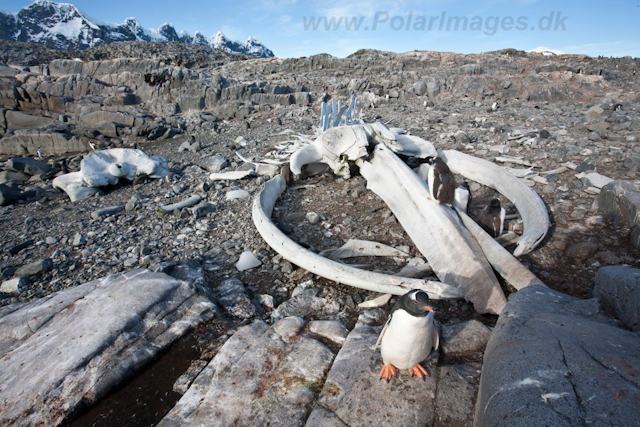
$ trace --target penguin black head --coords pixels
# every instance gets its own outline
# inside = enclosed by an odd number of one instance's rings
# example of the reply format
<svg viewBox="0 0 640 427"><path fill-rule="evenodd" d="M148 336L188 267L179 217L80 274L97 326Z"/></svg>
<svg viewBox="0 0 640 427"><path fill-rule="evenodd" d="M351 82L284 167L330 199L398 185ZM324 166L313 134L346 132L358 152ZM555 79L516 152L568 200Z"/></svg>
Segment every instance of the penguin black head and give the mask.
<svg viewBox="0 0 640 427"><path fill-rule="evenodd" d="M466 181L465 181L461 184L461 188L462 187L468 191L470 191L469 183Z"/></svg>
<svg viewBox="0 0 640 427"><path fill-rule="evenodd" d="M495 198L490 201L489 208L491 208L492 211L496 211L495 210L499 211L501 207L500 200L497 198Z"/></svg>
<svg viewBox="0 0 640 427"><path fill-rule="evenodd" d="M422 290L412 290L401 297L396 303L392 311L401 309L413 316L418 317L424 317L430 312L435 312L429 305L430 301L428 294Z"/></svg>

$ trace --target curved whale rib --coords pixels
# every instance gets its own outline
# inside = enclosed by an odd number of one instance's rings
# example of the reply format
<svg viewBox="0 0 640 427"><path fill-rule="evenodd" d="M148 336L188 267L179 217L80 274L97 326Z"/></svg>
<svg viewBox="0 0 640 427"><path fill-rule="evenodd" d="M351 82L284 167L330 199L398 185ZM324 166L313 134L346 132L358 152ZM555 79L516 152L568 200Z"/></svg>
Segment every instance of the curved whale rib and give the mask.
<svg viewBox="0 0 640 427"><path fill-rule="evenodd" d="M277 176L264 184L265 188L257 195L253 202L252 213L254 224L267 244L286 259L306 270L336 282L372 291L397 295L402 295L412 289L421 289L427 292L431 299L449 299L464 298L461 290L453 286L440 282L392 276L358 269L327 259L304 248L287 237L270 219L271 213L278 197L287 188L283 176Z"/></svg>
<svg viewBox="0 0 640 427"><path fill-rule="evenodd" d="M515 205L523 220L524 232L518 240L517 245L513 255L517 257L528 253L535 249L544 238L550 226L550 222L547 210L542 200L537 193L523 182L502 168L486 160L478 158L453 150L446 150L438 152L453 173L462 175L467 178L495 189Z"/></svg>

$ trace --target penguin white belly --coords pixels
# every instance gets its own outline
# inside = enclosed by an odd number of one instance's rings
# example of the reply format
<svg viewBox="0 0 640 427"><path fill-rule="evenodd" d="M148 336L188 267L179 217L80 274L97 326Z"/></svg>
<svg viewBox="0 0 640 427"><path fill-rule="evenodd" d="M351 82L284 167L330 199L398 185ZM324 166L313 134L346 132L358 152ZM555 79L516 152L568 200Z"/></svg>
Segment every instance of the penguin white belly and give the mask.
<svg viewBox="0 0 640 427"><path fill-rule="evenodd" d="M463 212L467 212L469 193L468 191L460 188L457 188L454 192L454 206Z"/></svg>
<svg viewBox="0 0 640 427"><path fill-rule="evenodd" d="M393 313L393 317L384 334L381 340L381 353L384 363L390 363L399 369L408 369L412 368L422 361L427 358L433 346L432 332L435 326L433 322L433 314L429 313L426 317L415 317L402 310L398 310Z"/></svg>

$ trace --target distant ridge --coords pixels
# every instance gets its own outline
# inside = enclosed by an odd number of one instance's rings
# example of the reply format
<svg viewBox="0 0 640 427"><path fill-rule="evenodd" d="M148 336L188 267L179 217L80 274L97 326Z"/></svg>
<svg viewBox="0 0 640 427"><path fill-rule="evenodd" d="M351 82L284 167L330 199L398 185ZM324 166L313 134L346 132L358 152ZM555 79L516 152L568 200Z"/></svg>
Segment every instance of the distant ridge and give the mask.
<svg viewBox="0 0 640 427"><path fill-rule="evenodd" d="M178 34L171 23L165 23L157 29L144 29L135 18L128 18L121 24L110 23L93 18L69 3L58 3L47 0L38 0L16 13L4 11L0 11L0 39L43 44L48 47L61 50L81 50L113 43L128 41L174 41L205 46L231 53L238 53L261 57L274 57L273 52L253 37L249 37L244 43L228 40L220 31L209 38L196 31L195 37L184 31Z"/></svg>

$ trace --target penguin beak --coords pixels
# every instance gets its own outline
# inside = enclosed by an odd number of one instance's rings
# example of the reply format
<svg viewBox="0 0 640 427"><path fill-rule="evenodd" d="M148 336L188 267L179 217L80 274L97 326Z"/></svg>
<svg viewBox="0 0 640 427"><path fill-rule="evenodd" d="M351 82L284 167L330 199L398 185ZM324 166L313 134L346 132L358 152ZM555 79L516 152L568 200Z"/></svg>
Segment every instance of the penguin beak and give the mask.
<svg viewBox="0 0 640 427"><path fill-rule="evenodd" d="M429 306L424 306L424 308L433 313L435 313L433 308Z"/></svg>

